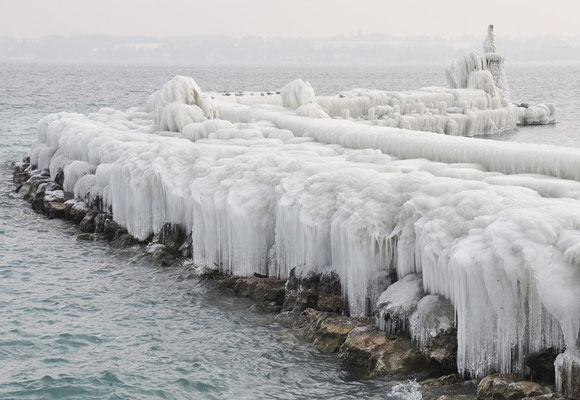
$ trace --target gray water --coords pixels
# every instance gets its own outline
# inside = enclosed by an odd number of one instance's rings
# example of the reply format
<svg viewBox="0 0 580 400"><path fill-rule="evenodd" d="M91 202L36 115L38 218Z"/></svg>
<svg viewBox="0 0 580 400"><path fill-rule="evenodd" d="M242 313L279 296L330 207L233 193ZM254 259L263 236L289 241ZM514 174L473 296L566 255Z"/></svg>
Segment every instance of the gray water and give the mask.
<svg viewBox="0 0 580 400"><path fill-rule="evenodd" d="M148 264L135 250L112 250L104 243L75 242L76 228L61 220L49 220L33 212L13 189L10 162L25 156L34 137L36 121L45 114L61 111L91 112L105 106L123 109L144 103L147 96L176 74L192 75L205 91L275 90L297 76L309 80L318 94L328 94L355 87L399 90L445 84L442 67L265 67L32 65L0 64L0 398L30 399L227 398L243 399L276 398L418 398L413 385L392 386L400 382L387 379L357 381L341 368L335 356L323 355L294 337L281 318L251 309L251 302L221 292L210 284L184 278L184 267L164 268ZM580 102L579 65L509 66L507 71L514 101L556 102L561 123L553 126L518 129L491 139L534 142L580 147ZM423 398L436 398L438 393L429 393Z"/></svg>

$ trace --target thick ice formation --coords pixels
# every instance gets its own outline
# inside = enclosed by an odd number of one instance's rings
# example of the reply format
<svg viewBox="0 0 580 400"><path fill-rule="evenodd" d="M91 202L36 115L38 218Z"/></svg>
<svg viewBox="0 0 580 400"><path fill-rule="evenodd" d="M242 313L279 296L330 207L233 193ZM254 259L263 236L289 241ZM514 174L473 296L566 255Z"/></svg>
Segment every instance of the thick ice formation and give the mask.
<svg viewBox="0 0 580 400"><path fill-rule="evenodd" d="M165 130L177 132L181 131L183 127L190 123L203 121L208 118L213 118L217 117L217 111L211 99L203 96L201 90L197 84L192 78L183 76L177 76L168 82L158 91L154 93L148 98L147 103L146 111L153 114L155 123L159 128L159 130Z"/></svg>
<svg viewBox="0 0 580 400"><path fill-rule="evenodd" d="M389 286L381 295L377 303L378 319L380 328L391 334L408 331L409 326L409 318L415 311L419 302L425 296L421 275L417 274L408 274L398 281Z"/></svg>
<svg viewBox="0 0 580 400"><path fill-rule="evenodd" d="M65 168L65 188L90 203L98 202L135 236L141 240L159 231L165 221L182 225L193 237L195 262L228 273L251 275L257 273L285 278L295 266L299 274L330 269L339 274L353 314L366 313L370 299L376 300L369 282L382 271L396 270L403 283L409 273L422 274L424 290L450 298L457 311L460 370L480 374L492 369L507 371L523 369L523 355L548 346L561 347L575 343L580 321L580 257L578 229L580 223L579 182L534 175L540 173L579 179L580 153L571 149L449 137L359 124L341 120L321 120L220 102L220 114L231 121L214 119L185 125L182 133L155 132L153 118L145 119L141 108L118 113L107 110L84 117L74 114L56 114L39 122L38 143L31 151L31 162L54 173ZM419 153L439 161L415 158ZM503 175L499 173L525 173L529 175Z"/></svg>
<svg viewBox="0 0 580 400"><path fill-rule="evenodd" d="M310 103L316 103L316 99L314 91L310 83L306 82L301 79L296 79L284 86L281 92L282 106L295 109Z"/></svg>
<svg viewBox="0 0 580 400"><path fill-rule="evenodd" d="M444 333L450 332L455 327L455 317L453 305L441 295L427 295L420 300L417 305L416 310L411 316L409 321L411 337L418 342L420 348L423 350L428 339Z"/></svg>
<svg viewBox="0 0 580 400"><path fill-rule="evenodd" d="M392 125L460 134L493 131L517 124L520 118L543 122L553 114L553 108L527 107L503 106L484 64L465 79L478 89L425 88L419 91L397 92L355 90L338 97L316 97L307 83L294 80L280 96L221 96L214 102L202 93L191 78L177 77L149 98L146 108L132 108L124 112L107 108L86 116L64 113L48 116L38 123L38 141L31 150L31 163L55 176L64 170L64 189L90 204L112 212L114 219L140 240L159 232L165 222L181 225L193 239L193 262L227 273L249 276L257 273L286 279L294 267L298 275L328 271L338 274L352 314L366 314L378 303L403 306L404 322L415 308L407 308L409 290L395 290L411 284L417 292L443 296L453 304L457 318L459 370L480 376L490 371L523 371L525 354L552 346L572 354L577 345L580 321L580 153L575 149L473 139L401 129ZM395 275L399 278L379 300L379 278ZM434 327L424 318L411 329L420 340ZM416 311L431 309L428 300Z"/></svg>
<svg viewBox="0 0 580 400"><path fill-rule="evenodd" d="M335 96L316 96L310 83L297 79L284 86L279 95L262 93L247 93L234 96L216 95L219 100L251 106L261 104L263 109L280 112L284 107L295 111L295 115L314 118L330 118L356 121L362 124L432 132L449 135L470 136L501 133L521 125L550 124L555 122L556 113L554 104L522 105L512 104L504 70L504 58L495 52L495 36L491 25L484 46L484 55L472 51L462 58L455 60L447 70L449 88L429 87L411 91L396 92L392 91L357 89L342 92Z"/></svg>

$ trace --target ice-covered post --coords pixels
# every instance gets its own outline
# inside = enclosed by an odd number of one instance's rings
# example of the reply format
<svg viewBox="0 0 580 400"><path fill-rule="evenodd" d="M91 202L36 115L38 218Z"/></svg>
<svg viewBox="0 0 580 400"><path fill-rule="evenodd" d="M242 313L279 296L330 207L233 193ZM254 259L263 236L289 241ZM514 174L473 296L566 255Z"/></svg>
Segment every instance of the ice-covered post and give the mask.
<svg viewBox="0 0 580 400"><path fill-rule="evenodd" d="M504 67L505 57L495 53L496 49L496 45L493 25L489 25L487 36L483 44L484 56L487 62L487 66L494 79L495 86L499 89L501 98L505 106L510 100L510 95L505 74Z"/></svg>
<svg viewBox="0 0 580 400"><path fill-rule="evenodd" d="M568 349L563 353L558 356L555 362L556 374L556 385L559 391L563 393L567 398L574 399L580 398L580 343L577 343L576 347ZM580 337L577 341L580 342Z"/></svg>

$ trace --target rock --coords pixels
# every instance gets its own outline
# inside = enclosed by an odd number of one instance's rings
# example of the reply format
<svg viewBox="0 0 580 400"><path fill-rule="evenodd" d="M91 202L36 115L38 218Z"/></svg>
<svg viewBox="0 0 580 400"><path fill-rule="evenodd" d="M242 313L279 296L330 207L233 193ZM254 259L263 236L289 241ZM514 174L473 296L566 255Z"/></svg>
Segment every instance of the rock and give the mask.
<svg viewBox="0 0 580 400"><path fill-rule="evenodd" d="M318 350L324 353L333 353L337 351L345 341L349 332L356 327L366 325L370 323L369 318L355 318L343 316L333 313L314 310L309 308L304 311L294 322L293 327L296 336L313 343Z"/></svg>
<svg viewBox="0 0 580 400"><path fill-rule="evenodd" d="M342 296L338 295L330 295L324 292L323 292L318 295L318 299L316 304L316 308L322 311L332 312L340 314L346 314L347 306L345 300Z"/></svg>
<svg viewBox="0 0 580 400"><path fill-rule="evenodd" d="M235 293L241 296L253 299L274 302L280 306L283 304L285 295L285 289L284 291L285 281L284 281L273 278L239 278L236 282L233 288Z"/></svg>
<svg viewBox="0 0 580 400"><path fill-rule="evenodd" d="M341 290L339 276L335 273L310 273L305 277L297 277L295 269L292 269L286 285L286 295L283 307L283 311L287 311L299 313L308 308L341 314L345 312L346 308L345 302L341 295Z"/></svg>
<svg viewBox="0 0 580 400"><path fill-rule="evenodd" d="M16 191L17 193L21 193L25 195L29 192L31 185L28 183L23 183L18 187Z"/></svg>
<svg viewBox="0 0 580 400"><path fill-rule="evenodd" d="M284 302L285 292L285 281L273 278L263 278L249 277L247 278L235 276L219 277L217 282L220 287L232 289L234 293L240 296L256 300L261 300L267 302L274 302L277 306L279 311Z"/></svg>
<svg viewBox="0 0 580 400"><path fill-rule="evenodd" d="M554 363L558 354L554 348L549 348L538 352L527 355L525 361L526 366L530 368L530 380L551 383L551 384L555 383L555 370Z"/></svg>
<svg viewBox="0 0 580 400"><path fill-rule="evenodd" d="M164 245L156 245L156 247L151 257L152 257L153 261L160 263L163 266L168 266L172 264L181 258L181 253L175 250Z"/></svg>
<svg viewBox="0 0 580 400"><path fill-rule="evenodd" d="M80 224L89 210L89 209L84 202L74 199L65 202L65 218L71 221L76 224Z"/></svg>
<svg viewBox="0 0 580 400"><path fill-rule="evenodd" d="M520 380L516 374L491 374L482 379L478 386L477 393L477 398L480 400L490 399L499 400L517 400L529 397L548 395L554 392L549 386L543 385L533 382Z"/></svg>
<svg viewBox="0 0 580 400"><path fill-rule="evenodd" d="M420 383L422 387L429 387L431 388L447 386L465 382L466 378L463 376L456 373L426 380Z"/></svg>
<svg viewBox="0 0 580 400"><path fill-rule="evenodd" d="M452 334L444 334L429 338L425 344L424 353L426 357L438 363L448 370L455 370L457 363L457 349L458 347L456 334L454 330Z"/></svg>
<svg viewBox="0 0 580 400"><path fill-rule="evenodd" d="M55 176L54 181L55 182L62 186L64 183L64 172L62 168L59 168Z"/></svg>
<svg viewBox="0 0 580 400"><path fill-rule="evenodd" d="M106 213L99 213L95 216L94 220L95 228L95 233L104 233L105 227L105 222L108 220L112 219L112 216Z"/></svg>
<svg viewBox="0 0 580 400"><path fill-rule="evenodd" d="M317 309L318 295L318 288L320 281L320 274L314 275L309 278L300 278L296 276L296 271L294 267L290 272L290 274L285 286L285 298L282 310L297 313L299 313L309 308L312 309Z"/></svg>
<svg viewBox="0 0 580 400"><path fill-rule="evenodd" d="M193 254L193 245L192 238L189 234L178 250L180 251L183 257L187 258L191 258Z"/></svg>
<svg viewBox="0 0 580 400"><path fill-rule="evenodd" d="M468 395L442 395L436 400L471 400L475 399L474 396Z"/></svg>
<svg viewBox="0 0 580 400"><path fill-rule="evenodd" d="M137 244L139 242L134 237L127 233L125 233L115 237L111 243L112 248L123 248L130 247ZM107 237L105 233L104 232L103 237Z"/></svg>
<svg viewBox="0 0 580 400"><path fill-rule="evenodd" d="M564 353L558 355L555 362L555 367L558 374L558 378L556 383L566 398L571 399L580 399L580 347L566 349Z"/></svg>
<svg viewBox="0 0 580 400"><path fill-rule="evenodd" d="M345 342L340 349L339 356L342 363L355 367L365 377L371 378L395 374L406 375L427 372L432 369L422 354L417 350L409 339L389 335L373 326L356 327L350 331Z"/></svg>
<svg viewBox="0 0 580 400"><path fill-rule="evenodd" d="M173 224L165 222L162 227L161 231L159 233L159 243L160 243L174 250L179 250L179 249L186 239L186 235L185 231L181 226L177 224Z"/></svg>
<svg viewBox="0 0 580 400"><path fill-rule="evenodd" d="M455 326L455 313L454 308L450 301L439 295L427 295L418 302L417 307L409 319L411 337L419 343L419 347L428 358L438 363L447 368L452 369L456 369L457 347L457 340Z"/></svg>
<svg viewBox="0 0 580 400"><path fill-rule="evenodd" d="M33 210L37 212L42 213L44 212L44 193L37 193L33 199L31 205Z"/></svg>
<svg viewBox="0 0 580 400"><path fill-rule="evenodd" d="M112 240L119 236L123 235L128 233L126 229L121 226L111 219L106 219L104 222L104 226L103 231L104 235L107 240Z"/></svg>
<svg viewBox="0 0 580 400"><path fill-rule="evenodd" d="M90 233L94 233L95 231L95 218L99 213L96 211L88 211L85 215L81 221L79 225L79 229L83 232Z"/></svg>
<svg viewBox="0 0 580 400"><path fill-rule="evenodd" d="M105 239L103 234L101 233L82 233L78 235L77 234L76 240L81 241L98 241L103 240Z"/></svg>
<svg viewBox="0 0 580 400"><path fill-rule="evenodd" d="M367 313L371 315L374 310L375 305L377 304L381 294L393 284L397 281L396 270L380 270L375 272L369 282L368 291L368 303L369 308Z"/></svg>
<svg viewBox="0 0 580 400"><path fill-rule="evenodd" d="M425 295L422 280L420 274L409 274L404 277L390 286L381 294L377 303L375 314L378 316L380 328L386 331L390 334L406 333L409 325L408 319L416 309L419 302Z"/></svg>
<svg viewBox="0 0 580 400"><path fill-rule="evenodd" d="M60 218L64 219L65 217L65 211L66 207L64 203L62 202L58 202L54 201L52 202L46 202L45 200L44 207L44 211L48 218Z"/></svg>

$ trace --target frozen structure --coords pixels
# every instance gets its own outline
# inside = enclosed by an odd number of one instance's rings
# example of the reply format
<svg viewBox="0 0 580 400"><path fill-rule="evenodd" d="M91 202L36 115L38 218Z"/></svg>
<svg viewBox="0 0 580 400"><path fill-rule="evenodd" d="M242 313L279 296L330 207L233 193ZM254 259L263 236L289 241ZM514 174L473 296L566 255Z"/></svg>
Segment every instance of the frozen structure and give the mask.
<svg viewBox="0 0 580 400"><path fill-rule="evenodd" d="M193 240L193 262L226 274L287 278L293 268L298 276L330 270L338 275L352 315L364 315L378 303L398 317L384 329L409 329L421 342L433 331L450 326L426 317L427 310L441 313L435 300L446 298L455 310L458 345L457 369L479 377L493 371L523 373L525 355L551 346L564 352L557 363L565 378L570 379L569 370L579 363L578 348L580 322L580 150L553 146L491 141L398 128L389 122L395 117L413 128L427 127L455 134L481 133L480 129L504 129L519 122L519 108L510 104L503 107L499 88L483 57L472 55L461 65L478 67L467 75L467 82L483 88L429 88L414 92L352 91L347 97L316 97L310 84L294 80L277 96L205 96L191 78L177 77L149 98L146 106L121 111L107 108L88 115L61 113L45 117L38 123L38 140L30 152L31 164L54 177L64 171L64 189L89 205L111 212L115 220L140 240L159 232L165 223L180 225ZM379 296L371 286L380 273L395 273L399 280ZM493 35L486 46L492 51ZM439 296L422 301L423 295Z"/></svg>
<svg viewBox="0 0 580 400"><path fill-rule="evenodd" d="M491 24L484 45L484 54L472 52L453 62L446 72L449 88L431 87L399 92L379 90L356 89L341 92L336 96L316 96L312 87L308 82L298 79L285 86L279 95L257 96L248 94L240 96L213 96L225 101L230 101L245 105L262 104L266 103L296 110L297 115L321 118L336 118L352 120L365 124L439 133L448 135L473 136L499 133L523 125L551 124L556 122L556 110L554 104L522 105L512 104L504 70L504 57L495 52L495 35Z"/></svg>

